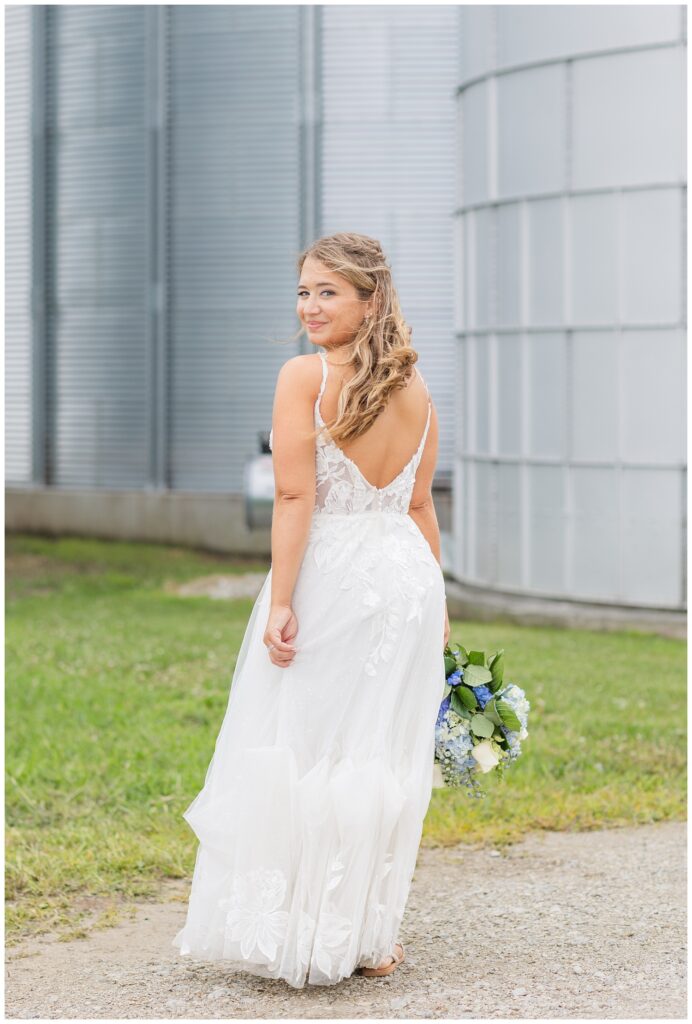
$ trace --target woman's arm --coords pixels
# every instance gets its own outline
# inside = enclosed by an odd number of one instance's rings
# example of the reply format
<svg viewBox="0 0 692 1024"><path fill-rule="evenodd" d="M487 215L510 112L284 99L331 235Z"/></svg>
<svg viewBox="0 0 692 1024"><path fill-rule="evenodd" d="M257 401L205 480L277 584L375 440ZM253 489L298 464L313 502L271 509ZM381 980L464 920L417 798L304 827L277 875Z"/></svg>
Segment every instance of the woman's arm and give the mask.
<svg viewBox="0 0 692 1024"><path fill-rule="evenodd" d="M439 428L436 410L433 404L428 434L417 472L408 512L417 524L428 542L437 561L441 563L441 551L439 527L432 495L432 486L437 459Z"/></svg>
<svg viewBox="0 0 692 1024"><path fill-rule="evenodd" d="M409 508L409 515L413 518L429 544L437 561L441 563L441 550L439 526L432 495L420 504L416 505L411 504Z"/></svg>
<svg viewBox="0 0 692 1024"><path fill-rule="evenodd" d="M291 607L294 588L305 551L316 494L315 465L315 440L309 436L314 428L314 400L319 386L315 381L318 367L310 355L301 355L288 360L282 367L277 378L272 422L273 438L272 448L275 488L271 533L272 578L271 583L271 609Z"/></svg>
<svg viewBox="0 0 692 1024"><path fill-rule="evenodd" d="M432 486L437 459L438 445L438 422L436 410L433 404L431 414L431 419L425 446L416 474L416 479L409 507L408 513L418 526L429 545L437 561L441 564L441 547L439 526L432 494ZM443 631L443 647L447 645L450 632L448 611L445 603L445 617Z"/></svg>

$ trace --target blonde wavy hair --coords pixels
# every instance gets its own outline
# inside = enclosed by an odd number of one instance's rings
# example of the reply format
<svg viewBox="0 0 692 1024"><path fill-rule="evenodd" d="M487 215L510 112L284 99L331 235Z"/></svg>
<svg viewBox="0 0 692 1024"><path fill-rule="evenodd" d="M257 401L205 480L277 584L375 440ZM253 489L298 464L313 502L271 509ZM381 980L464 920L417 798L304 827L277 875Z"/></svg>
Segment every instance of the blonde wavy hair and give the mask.
<svg viewBox="0 0 692 1024"><path fill-rule="evenodd" d="M355 375L345 383L339 397L336 419L328 429L330 437L337 444L351 440L366 432L386 406L390 395L396 390L405 388L410 381L418 355L411 345L412 330L404 319L390 269L379 242L372 237L354 233L339 233L318 239L298 255L297 266L300 275L305 261L309 256L352 283L362 301L372 301L372 315L361 323L350 347L352 355L348 365L355 366ZM324 428L320 427L312 436L317 438ZM297 337L306 330L303 326Z"/></svg>

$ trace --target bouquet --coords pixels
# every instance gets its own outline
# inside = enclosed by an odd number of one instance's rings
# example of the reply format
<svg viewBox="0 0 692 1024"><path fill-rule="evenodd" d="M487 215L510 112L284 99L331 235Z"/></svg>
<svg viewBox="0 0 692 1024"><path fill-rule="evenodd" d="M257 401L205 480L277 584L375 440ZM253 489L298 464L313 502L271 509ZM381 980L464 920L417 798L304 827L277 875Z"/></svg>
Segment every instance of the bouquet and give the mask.
<svg viewBox="0 0 692 1024"><path fill-rule="evenodd" d="M485 651L467 651L458 644L454 651L448 644L444 650L446 683L435 729L435 761L439 764L444 784L449 787L467 786L468 796L485 797L478 780L478 775L495 769L501 779L506 769L521 754L521 741L528 736L527 726L530 704L521 688L512 683L503 686L504 650L496 651L486 662Z"/></svg>

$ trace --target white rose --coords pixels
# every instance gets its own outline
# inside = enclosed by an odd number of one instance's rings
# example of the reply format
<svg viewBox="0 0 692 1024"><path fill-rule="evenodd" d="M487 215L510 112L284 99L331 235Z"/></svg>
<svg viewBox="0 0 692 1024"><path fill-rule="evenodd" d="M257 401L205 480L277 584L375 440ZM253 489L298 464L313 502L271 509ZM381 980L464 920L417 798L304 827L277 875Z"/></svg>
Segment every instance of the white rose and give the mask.
<svg viewBox="0 0 692 1024"><path fill-rule="evenodd" d="M519 739L522 740L527 738L528 734L528 732L526 728L522 726L522 727L519 733Z"/></svg>
<svg viewBox="0 0 692 1024"><path fill-rule="evenodd" d="M499 763L499 757L487 739L473 746L471 753L478 763L481 771L486 772L494 768Z"/></svg>

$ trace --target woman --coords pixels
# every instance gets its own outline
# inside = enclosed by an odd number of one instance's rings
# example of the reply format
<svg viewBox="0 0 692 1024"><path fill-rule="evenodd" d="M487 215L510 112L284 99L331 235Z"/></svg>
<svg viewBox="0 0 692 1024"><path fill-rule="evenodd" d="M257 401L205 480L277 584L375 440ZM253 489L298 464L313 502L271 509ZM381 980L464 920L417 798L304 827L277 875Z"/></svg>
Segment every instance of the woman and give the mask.
<svg viewBox="0 0 692 1024"><path fill-rule="evenodd" d="M266 977L282 978L292 986L334 984L357 970L368 977L392 972L405 956L398 939L432 787L435 723L445 684L443 650L449 635L438 526L431 494L438 442L437 416L416 363L389 269L378 242L364 235L338 234L318 241L300 256L297 313L316 351L289 359L278 374L270 439L275 477L271 567L253 607L233 675L230 699L202 790L183 815L200 839L185 927L172 940L182 951Z"/></svg>

